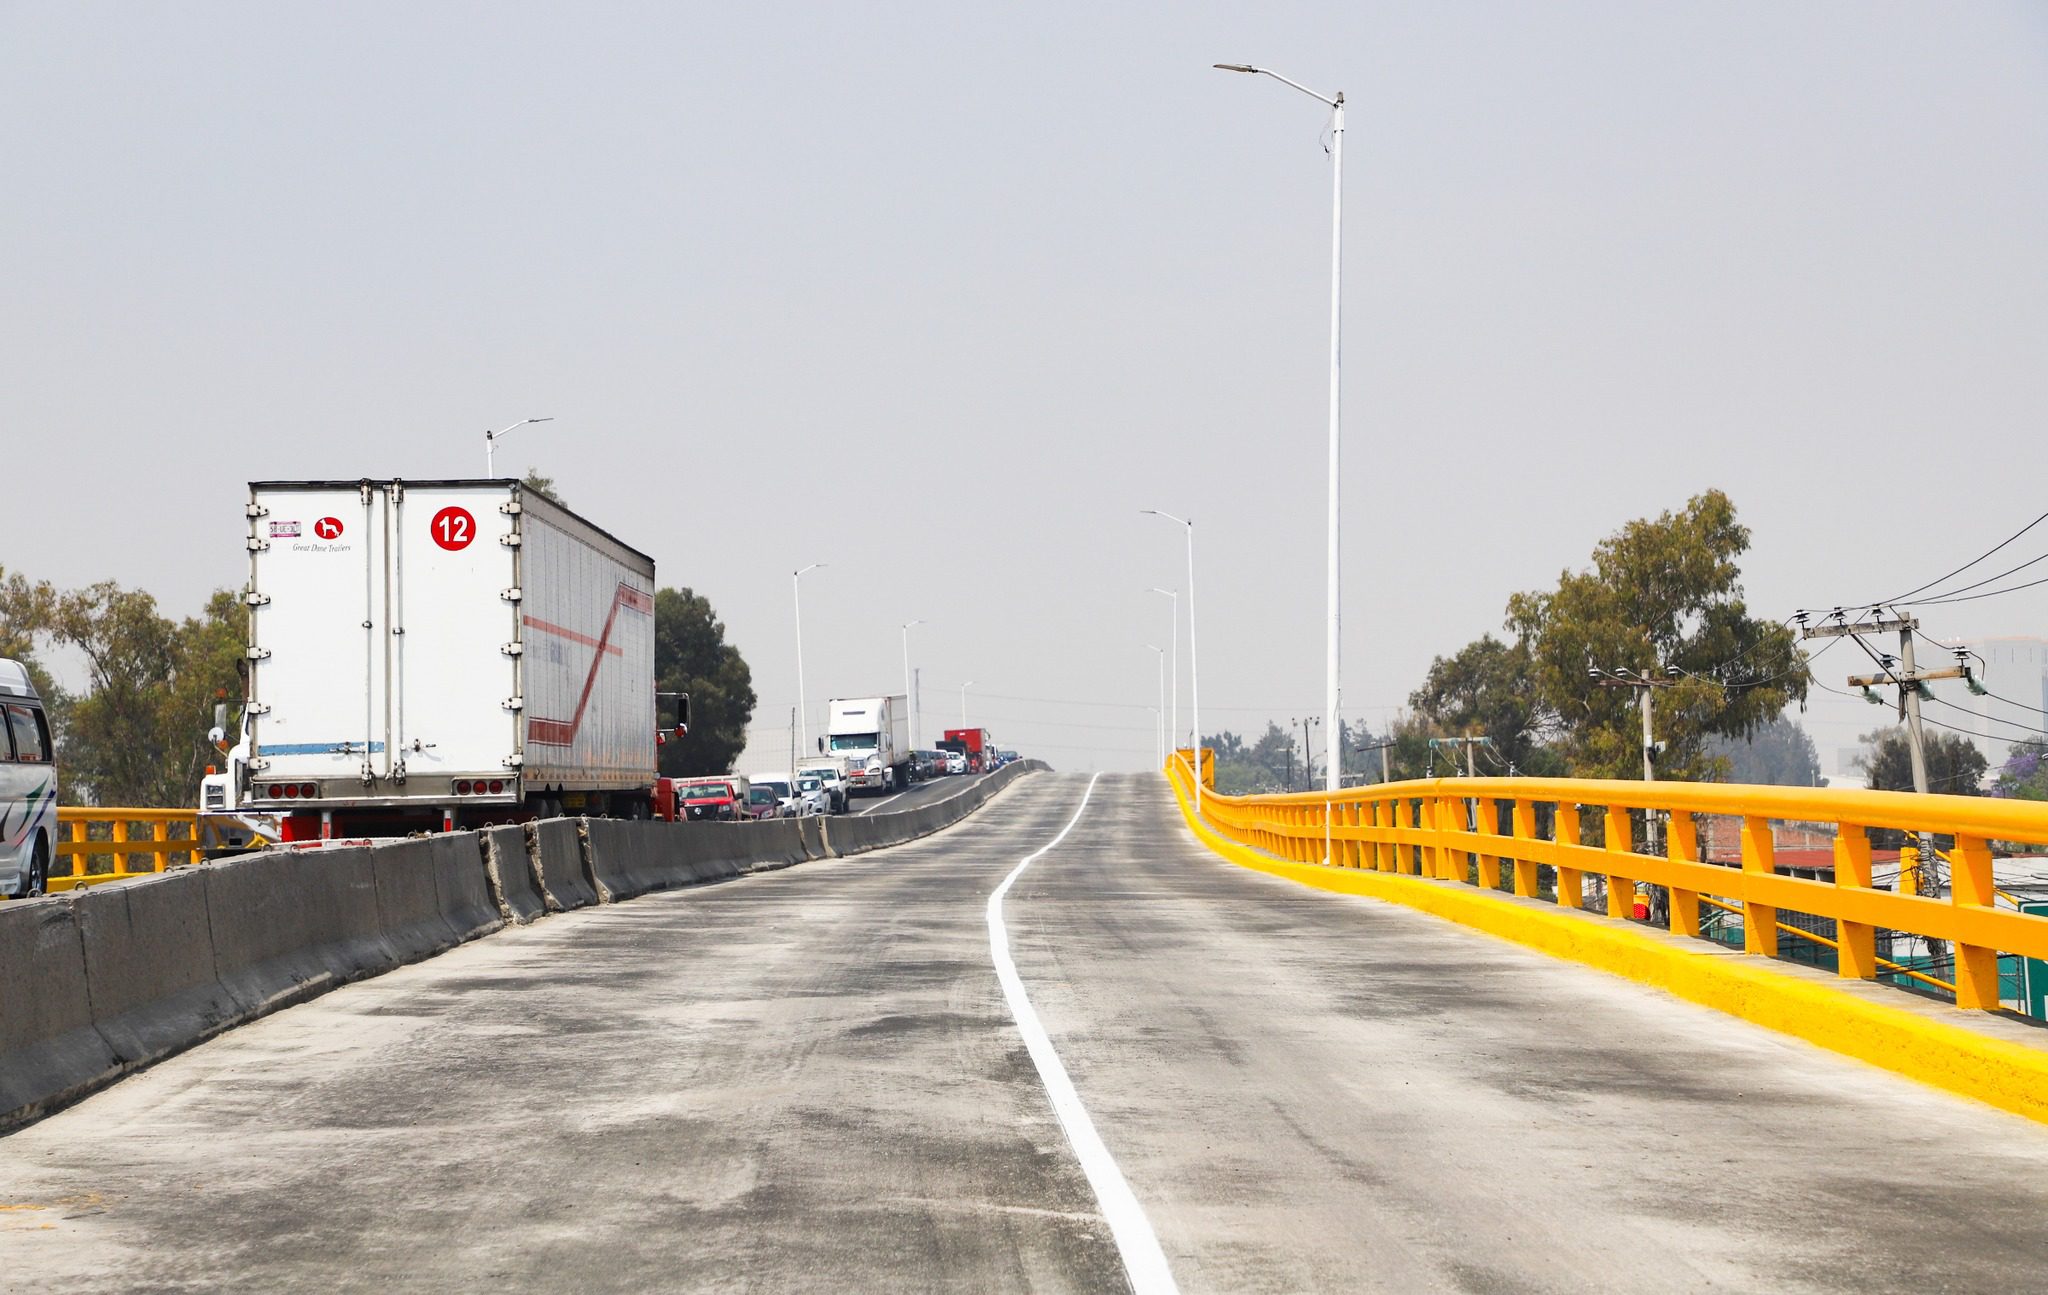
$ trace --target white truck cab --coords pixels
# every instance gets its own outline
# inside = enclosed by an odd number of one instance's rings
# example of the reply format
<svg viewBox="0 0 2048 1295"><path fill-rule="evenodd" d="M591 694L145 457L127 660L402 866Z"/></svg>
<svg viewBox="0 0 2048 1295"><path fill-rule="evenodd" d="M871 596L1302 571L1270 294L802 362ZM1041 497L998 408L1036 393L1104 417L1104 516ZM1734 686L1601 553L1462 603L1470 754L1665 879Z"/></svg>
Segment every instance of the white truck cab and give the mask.
<svg viewBox="0 0 2048 1295"><path fill-rule="evenodd" d="M23 664L0 658L0 894L21 898L44 893L56 847L57 772L50 728L43 704Z"/></svg>
<svg viewBox="0 0 2048 1295"><path fill-rule="evenodd" d="M821 753L844 761L853 791L891 794L908 790L910 781L907 703L901 695L830 700L826 734L820 738Z"/></svg>

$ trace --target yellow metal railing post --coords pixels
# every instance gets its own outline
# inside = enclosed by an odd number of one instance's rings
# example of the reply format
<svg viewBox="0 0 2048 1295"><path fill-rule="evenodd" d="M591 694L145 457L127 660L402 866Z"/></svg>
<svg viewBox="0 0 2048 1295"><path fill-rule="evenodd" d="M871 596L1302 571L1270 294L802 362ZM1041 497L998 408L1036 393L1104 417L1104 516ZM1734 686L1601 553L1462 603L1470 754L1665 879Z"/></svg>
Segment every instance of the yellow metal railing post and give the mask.
<svg viewBox="0 0 2048 1295"><path fill-rule="evenodd" d="M1582 909L1584 905L1582 871L1575 866L1569 866L1562 860L1566 857L1560 849L1556 866L1557 886L1557 902L1562 906L1573 909ZM1581 810L1579 804L1560 801L1556 806L1553 839L1559 845L1577 846L1582 844Z"/></svg>
<svg viewBox="0 0 2048 1295"><path fill-rule="evenodd" d="M1632 824L1626 806L1610 805L1605 809L1604 822L1605 848L1610 855L1626 856L1632 853ZM1609 917L1626 919L1632 916L1634 895L1634 879L1616 872L1611 864L1607 871L1606 913Z"/></svg>
<svg viewBox="0 0 2048 1295"><path fill-rule="evenodd" d="M1956 1005L1967 1009L1996 1010L2000 1005L1998 949L1958 938L1954 951ZM1958 835L1952 852L1951 904L1961 909L1988 909L1995 906L1992 857L1988 843L1984 838ZM1963 931L1968 931L1967 914L1959 914Z"/></svg>
<svg viewBox="0 0 2048 1295"><path fill-rule="evenodd" d="M1865 828L1845 823L1838 826L1833 849L1836 882L1837 888L1857 888L1868 890L1873 887L1872 850ZM1844 978L1871 979L1877 972L1873 926L1868 924L1837 920L1838 975Z"/></svg>
<svg viewBox="0 0 2048 1295"><path fill-rule="evenodd" d="M153 854L151 861L152 871L159 872L167 869L169 833L169 821L164 819L158 819L154 825L153 840L159 845L159 849Z"/></svg>
<svg viewBox="0 0 2048 1295"><path fill-rule="evenodd" d="M1699 913L1700 903L1698 891L1673 886L1669 888L1668 927L1672 933L1696 938L1700 933ZM1673 812L1667 824L1667 845L1669 856L1672 860L1695 863L1700 861L1696 818L1689 812Z"/></svg>
<svg viewBox="0 0 2048 1295"><path fill-rule="evenodd" d="M1775 844L1769 819L1746 814L1742 819L1741 834L1742 871L1748 875L1771 876L1775 874ZM1779 952L1776 907L1745 898L1743 902L1744 944L1746 953L1775 956Z"/></svg>
<svg viewBox="0 0 2048 1295"><path fill-rule="evenodd" d="M1473 849L1475 884L1484 890L1497 887L1499 879L1499 855L1488 853L1486 838L1496 835L1497 816L1493 800L1486 798L1476 798L1470 802L1474 835L1478 838Z"/></svg>
<svg viewBox="0 0 2048 1295"><path fill-rule="evenodd" d="M1535 897L1539 889L1539 866L1533 855L1533 843L1538 839L1535 802L1518 798L1514 803L1512 814L1513 834L1518 844L1513 863L1513 889L1516 896Z"/></svg>

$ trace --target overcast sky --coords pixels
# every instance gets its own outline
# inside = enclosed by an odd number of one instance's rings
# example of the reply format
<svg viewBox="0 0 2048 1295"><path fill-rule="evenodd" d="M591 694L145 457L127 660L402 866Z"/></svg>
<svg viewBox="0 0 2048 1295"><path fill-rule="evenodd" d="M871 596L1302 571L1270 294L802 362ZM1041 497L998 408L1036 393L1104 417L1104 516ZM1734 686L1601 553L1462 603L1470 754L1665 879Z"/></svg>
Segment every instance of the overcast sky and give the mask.
<svg viewBox="0 0 2048 1295"><path fill-rule="evenodd" d="M1204 728L1254 729L1322 708L1329 176L1324 108L1274 82L1209 69L1250 60L1347 97L1344 710L1380 724L1439 655L1499 626L1510 593L1547 585L1621 524L1721 486L1755 532L1744 583L1759 614L1890 596L1948 570L2048 507L2048 8L2038 3L967 5L0 4L5 197L0 199L0 425L8 476L0 564L68 586L113 578L183 615L240 578L247 479L480 475L485 427L548 414L504 443L500 469L550 474L571 506L657 558L661 581L708 594L752 666L768 728L797 700L789 572L804 564L808 698L900 689L899 624L912 619L929 728L956 721L966 679L972 720L1065 769L1150 766L1156 657L1169 606L1146 587L1185 585L1181 534L1142 507L1196 519ZM2047 588L1927 612L1937 637L2045 632ZM1827 702L1806 717L1824 748L1881 718L1860 703Z"/></svg>

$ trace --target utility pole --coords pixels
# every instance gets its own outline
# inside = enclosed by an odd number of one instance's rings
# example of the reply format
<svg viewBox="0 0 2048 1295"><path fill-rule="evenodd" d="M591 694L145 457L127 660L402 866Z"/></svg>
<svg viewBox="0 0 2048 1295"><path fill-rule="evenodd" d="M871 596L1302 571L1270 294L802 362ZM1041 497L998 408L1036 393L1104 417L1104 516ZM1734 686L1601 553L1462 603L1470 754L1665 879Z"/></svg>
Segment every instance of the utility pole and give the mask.
<svg viewBox="0 0 2048 1295"><path fill-rule="evenodd" d="M1475 757L1474 753L1477 747L1484 745L1491 745L1491 738L1483 735L1467 735L1467 736L1447 738L1429 738L1429 744L1432 749L1440 747L1463 748L1466 774L1467 778L1476 777ZM1384 749L1392 743L1382 743L1381 747L1384 761Z"/></svg>
<svg viewBox="0 0 2048 1295"><path fill-rule="evenodd" d="M1643 777L1645 781L1654 781L1656 777L1655 763L1660 752L1654 738L1652 706L1652 696L1656 689L1676 686L1676 667L1667 667L1665 678L1656 678L1646 673L1639 675L1625 668L1609 671L1589 665L1589 674L1600 687L1630 687L1637 691L1642 727L1641 745ZM1646 808L1644 814L1646 844L1652 855L1659 852L1659 818L1657 810Z"/></svg>
<svg viewBox="0 0 2048 1295"><path fill-rule="evenodd" d="M1361 753L1377 749L1380 753L1382 770L1382 783L1391 782L1389 756L1388 752L1395 744L1392 738L1375 742L1357 744L1354 749Z"/></svg>
<svg viewBox="0 0 2048 1295"><path fill-rule="evenodd" d="M1853 637L1880 667L1881 673L1850 676L1847 682L1875 701L1872 687L1895 686L1899 689L1898 713L1906 723L1912 775L1916 793L1926 794L1930 791L1921 714L1921 702L1927 680L1962 678L1974 689L1977 683L1966 665L1922 672L1916 668L1913 639L1919 624L1916 618L1896 615L1886 620L1880 607L1871 609L1876 619L1869 622L1849 622L1842 608L1837 608L1817 625L1807 626L1808 613L1801 611L1796 616L1804 639ZM1928 876L1936 858L1931 833L1919 832L1915 874L1912 882L1917 893L1933 893L1939 885L1921 885L1922 877ZM1900 644L1896 670L1893 658L1872 650L1861 635L1897 631Z"/></svg>

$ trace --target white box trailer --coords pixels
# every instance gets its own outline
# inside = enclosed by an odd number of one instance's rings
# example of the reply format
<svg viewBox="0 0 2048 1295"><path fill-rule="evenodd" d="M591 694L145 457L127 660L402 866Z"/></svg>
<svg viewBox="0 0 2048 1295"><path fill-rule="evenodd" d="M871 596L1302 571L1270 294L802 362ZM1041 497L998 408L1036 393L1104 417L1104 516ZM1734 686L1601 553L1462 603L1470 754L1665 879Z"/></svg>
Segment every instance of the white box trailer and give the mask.
<svg viewBox="0 0 2048 1295"><path fill-rule="evenodd" d="M234 808L281 814L284 840L470 826L566 812L644 816L656 777L653 560L546 497L509 480L252 482L248 507L250 632L243 741L232 754L224 797L206 788L201 809Z"/></svg>

